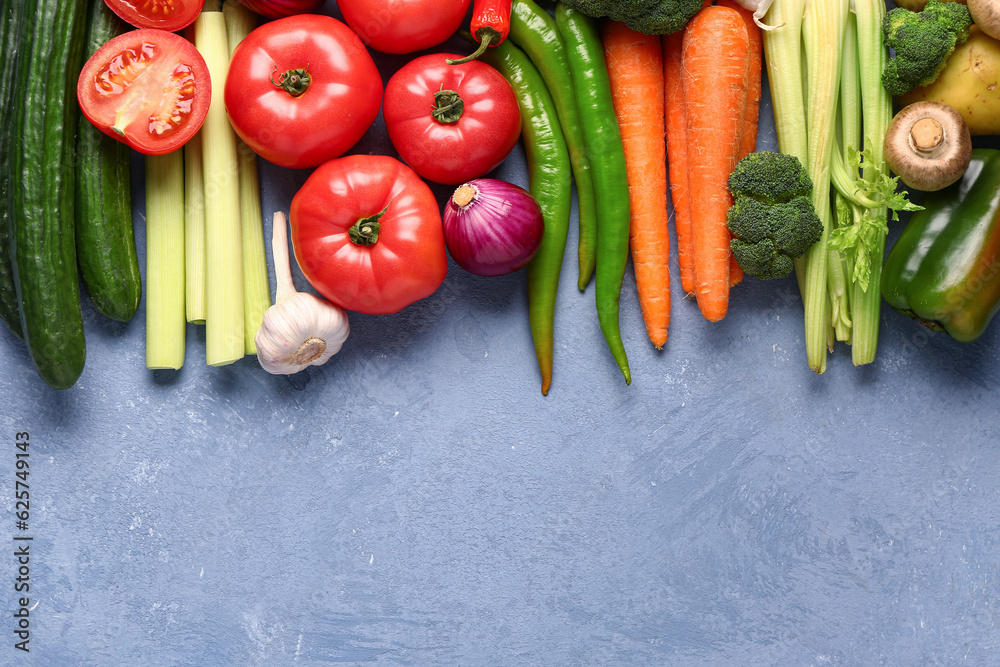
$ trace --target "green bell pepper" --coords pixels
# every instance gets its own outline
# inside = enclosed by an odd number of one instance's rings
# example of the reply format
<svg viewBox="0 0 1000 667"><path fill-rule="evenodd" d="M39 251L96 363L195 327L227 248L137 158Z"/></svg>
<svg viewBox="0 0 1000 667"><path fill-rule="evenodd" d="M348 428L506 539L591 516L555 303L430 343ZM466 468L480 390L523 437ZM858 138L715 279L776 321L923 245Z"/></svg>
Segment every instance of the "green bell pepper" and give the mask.
<svg viewBox="0 0 1000 667"><path fill-rule="evenodd" d="M960 342L972 342L982 335L1000 305L1000 149L974 149L968 170L957 183L940 191L927 193L921 202L925 209L914 214L887 257L883 272L882 294L892 307L916 319L932 330L944 331Z"/></svg>

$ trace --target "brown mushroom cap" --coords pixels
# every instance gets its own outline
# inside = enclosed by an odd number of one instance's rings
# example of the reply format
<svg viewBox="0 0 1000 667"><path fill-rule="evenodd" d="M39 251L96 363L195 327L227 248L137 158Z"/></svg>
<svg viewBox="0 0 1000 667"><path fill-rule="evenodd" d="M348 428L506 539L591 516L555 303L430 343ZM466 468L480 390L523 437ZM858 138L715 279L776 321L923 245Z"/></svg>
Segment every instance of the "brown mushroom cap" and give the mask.
<svg viewBox="0 0 1000 667"><path fill-rule="evenodd" d="M970 13L975 24L986 34L995 39L1000 39L1000 4L995 0L968 0L967 2Z"/></svg>
<svg viewBox="0 0 1000 667"><path fill-rule="evenodd" d="M893 119L884 138L885 159L889 167L909 187L925 191L935 191L951 185L963 175L969 164L972 150L970 132L961 114L949 105L932 101L921 101L905 107Z"/></svg>

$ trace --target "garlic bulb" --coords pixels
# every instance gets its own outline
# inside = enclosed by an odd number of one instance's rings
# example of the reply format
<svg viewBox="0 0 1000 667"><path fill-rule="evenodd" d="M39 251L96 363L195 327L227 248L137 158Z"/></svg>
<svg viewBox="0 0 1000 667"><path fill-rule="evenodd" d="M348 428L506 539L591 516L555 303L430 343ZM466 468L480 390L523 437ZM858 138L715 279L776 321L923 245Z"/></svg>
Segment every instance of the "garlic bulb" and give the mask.
<svg viewBox="0 0 1000 667"><path fill-rule="evenodd" d="M277 285L276 302L264 314L262 323L255 336L258 360L265 370L273 374L293 374L310 365L321 365L340 350L349 333L349 325L346 312L334 304L310 294L296 291L292 280L288 247L287 220L281 211L274 213L273 222L272 247Z"/></svg>

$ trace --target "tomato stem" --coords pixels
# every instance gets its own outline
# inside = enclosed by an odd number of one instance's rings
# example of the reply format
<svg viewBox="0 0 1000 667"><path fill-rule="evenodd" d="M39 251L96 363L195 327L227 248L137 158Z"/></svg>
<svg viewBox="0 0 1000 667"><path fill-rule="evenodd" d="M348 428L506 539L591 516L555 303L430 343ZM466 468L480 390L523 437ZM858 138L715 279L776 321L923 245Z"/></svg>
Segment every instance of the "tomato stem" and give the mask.
<svg viewBox="0 0 1000 667"><path fill-rule="evenodd" d="M357 245L363 245L368 246L373 245L377 242L380 230L380 218L387 212L388 205L378 213L358 220L348 231L350 240Z"/></svg>
<svg viewBox="0 0 1000 667"><path fill-rule="evenodd" d="M457 123L460 119L464 110L464 102L460 96L456 91L448 90L440 90L435 93L434 104L432 111L433 118L439 122L445 124Z"/></svg>
<svg viewBox="0 0 1000 667"><path fill-rule="evenodd" d="M273 75L278 69L276 65L270 77L272 84L283 89L295 98L305 93L311 83L311 77L308 73L308 64L305 69L290 69L281 74L276 82Z"/></svg>

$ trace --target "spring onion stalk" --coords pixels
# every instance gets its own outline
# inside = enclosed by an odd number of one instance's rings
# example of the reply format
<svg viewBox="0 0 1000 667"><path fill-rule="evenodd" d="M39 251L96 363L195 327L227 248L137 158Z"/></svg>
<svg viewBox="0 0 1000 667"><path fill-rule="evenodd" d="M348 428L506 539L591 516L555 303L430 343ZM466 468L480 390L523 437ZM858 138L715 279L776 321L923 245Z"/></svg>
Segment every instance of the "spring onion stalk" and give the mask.
<svg viewBox="0 0 1000 667"><path fill-rule="evenodd" d="M224 85L229 59L229 51L225 20L221 11L203 11L195 21L195 44L205 60L213 83L211 105L202 127L204 182L206 209L206 360L209 365L216 366L233 363L245 355L245 331L242 236L239 195L237 138L229 123L224 107Z"/></svg>
<svg viewBox="0 0 1000 667"><path fill-rule="evenodd" d="M185 198L185 216L186 317L188 322L204 324L206 319L206 297L205 212L204 181L202 159L202 137L200 131L183 147Z"/></svg>
<svg viewBox="0 0 1000 667"><path fill-rule="evenodd" d="M185 308L185 271L184 160L181 150L162 155L145 157L146 225L146 364L149 369L180 369L184 364L186 323Z"/></svg>
<svg viewBox="0 0 1000 667"><path fill-rule="evenodd" d="M889 173L884 160L883 139L892 118L892 99L881 83L881 76L888 54L882 40L882 22L885 12L884 0L853 0L858 26L858 48L862 98L865 102L862 108L867 158L862 165L862 177L867 181L874 181L880 173ZM874 362L877 345L881 302L881 275L887 230L887 210L884 206L871 210L876 221L874 236L868 248L860 249L870 252L870 275L865 286L861 281L855 281L852 294L854 326L852 357L855 366Z"/></svg>
<svg viewBox="0 0 1000 667"><path fill-rule="evenodd" d="M244 301L245 354L256 354L255 336L262 322L264 314L271 305L271 299L263 231L263 220L261 208L257 156L245 143L237 139L241 220L242 224ZM222 9L226 23L230 55L236 47L258 24L258 15L234 0L225 0Z"/></svg>

